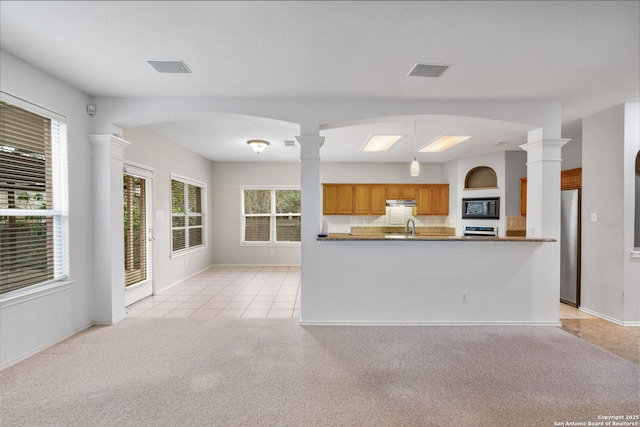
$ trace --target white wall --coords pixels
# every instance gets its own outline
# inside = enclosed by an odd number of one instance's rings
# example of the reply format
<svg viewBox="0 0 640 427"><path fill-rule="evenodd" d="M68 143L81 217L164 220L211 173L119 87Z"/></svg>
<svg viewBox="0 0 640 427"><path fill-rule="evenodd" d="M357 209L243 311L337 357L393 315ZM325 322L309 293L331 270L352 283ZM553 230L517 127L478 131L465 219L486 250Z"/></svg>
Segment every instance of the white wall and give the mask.
<svg viewBox="0 0 640 427"><path fill-rule="evenodd" d="M397 183L412 184L435 183L447 183L443 174L443 165L440 163L421 163L421 169L419 177L410 177L409 170L410 161L404 163L361 163L339 162L321 162L320 171L320 178L322 183Z"/></svg>
<svg viewBox="0 0 640 427"><path fill-rule="evenodd" d="M562 153L562 164L561 169L564 170L573 169L577 168L582 167L582 138L576 138L566 143L561 149Z"/></svg>
<svg viewBox="0 0 640 427"><path fill-rule="evenodd" d="M624 236L623 240L624 252L624 319L625 324L631 324L640 325L640 258L632 257L631 253L634 247L634 240L633 231L636 221L634 209L637 204L635 164L635 157L640 150L640 103L625 103L624 132L625 149L624 154L624 202L623 206L624 216Z"/></svg>
<svg viewBox="0 0 640 427"><path fill-rule="evenodd" d="M524 151L507 151L505 154L505 216L520 216L520 199L521 183L520 178L527 177L527 153Z"/></svg>
<svg viewBox="0 0 640 427"><path fill-rule="evenodd" d="M635 203L635 155L640 147L639 132L638 104L623 104L583 119L582 154L583 164L581 301L582 308L619 323L631 324L640 322L640 259L630 257L633 247L633 207ZM598 222L591 222L591 213L597 214Z"/></svg>
<svg viewBox="0 0 640 427"><path fill-rule="evenodd" d="M88 327L93 323L92 302L92 222L91 199L90 146L87 138L90 119L86 112L87 96L64 83L32 67L25 62L5 52L0 50L0 90L68 117L69 218L70 272L71 285L55 292L37 294L30 298L7 301L7 295L0 297L0 368L13 364L71 335Z"/></svg>
<svg viewBox="0 0 640 427"><path fill-rule="evenodd" d="M245 163L231 162L215 162L213 168L211 195L213 203L211 212L212 228L212 237L211 241L214 263L225 265L300 265L300 244L258 245L241 245L241 208L241 186L245 185L250 186L260 185L271 186L300 186L300 165L296 163L275 163L249 162Z"/></svg>
<svg viewBox="0 0 640 427"><path fill-rule="evenodd" d="M153 188L153 206L152 213L155 240L153 246L153 278L155 291L159 292L204 269L213 264L213 231L215 219L214 211L215 199L211 193L214 182L213 173L213 163L175 143L143 127L124 130L123 137L132 144L124 152L124 162L130 161L150 167L154 169ZM207 233L207 245L205 249L171 258L171 177L172 173L207 184L207 213L206 217ZM157 212L162 212L162 218L157 218Z"/></svg>

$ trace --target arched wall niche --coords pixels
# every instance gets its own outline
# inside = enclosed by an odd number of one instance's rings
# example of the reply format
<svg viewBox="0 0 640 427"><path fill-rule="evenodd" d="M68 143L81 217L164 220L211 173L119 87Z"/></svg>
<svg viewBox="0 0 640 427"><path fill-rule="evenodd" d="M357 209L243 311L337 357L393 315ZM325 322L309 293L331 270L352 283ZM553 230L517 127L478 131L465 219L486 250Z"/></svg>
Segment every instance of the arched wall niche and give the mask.
<svg viewBox="0 0 640 427"><path fill-rule="evenodd" d="M487 166L480 166L472 169L468 172L465 178L465 182L464 189L498 188L497 181L497 175L495 171L491 168Z"/></svg>

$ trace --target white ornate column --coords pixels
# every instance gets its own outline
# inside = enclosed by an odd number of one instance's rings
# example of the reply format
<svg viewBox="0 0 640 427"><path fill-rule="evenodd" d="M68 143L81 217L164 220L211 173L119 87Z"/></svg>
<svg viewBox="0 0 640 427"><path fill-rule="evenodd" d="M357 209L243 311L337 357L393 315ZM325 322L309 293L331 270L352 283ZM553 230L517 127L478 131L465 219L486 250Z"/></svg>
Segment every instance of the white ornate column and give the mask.
<svg viewBox="0 0 640 427"><path fill-rule="evenodd" d="M320 170L320 149L324 142L324 137L316 136L298 136L296 138L300 146L301 190L301 319L304 320L305 308L305 287L313 286L314 278L318 276L314 269L316 265L314 261L317 235L321 229L321 193Z"/></svg>
<svg viewBox="0 0 640 427"><path fill-rule="evenodd" d="M560 239L560 198L561 176L561 149L570 139L560 139L558 140L542 140L532 142L519 146L527 152L527 210L526 223L527 229L526 233L527 237L547 238Z"/></svg>
<svg viewBox="0 0 640 427"><path fill-rule="evenodd" d="M130 143L120 138L110 135L89 135L92 151L92 180L93 234L94 247L93 258L93 270L94 320L96 324L108 325L116 323L125 317L124 284L123 171L123 151Z"/></svg>

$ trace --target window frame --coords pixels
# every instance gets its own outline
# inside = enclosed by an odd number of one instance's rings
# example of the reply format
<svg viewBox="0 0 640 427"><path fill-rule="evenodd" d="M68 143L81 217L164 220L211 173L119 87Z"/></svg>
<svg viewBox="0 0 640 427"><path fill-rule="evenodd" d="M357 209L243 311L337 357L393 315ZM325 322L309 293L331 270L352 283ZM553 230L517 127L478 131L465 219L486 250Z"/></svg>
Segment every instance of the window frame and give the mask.
<svg viewBox="0 0 640 427"><path fill-rule="evenodd" d="M302 241L277 241L276 218L287 216L297 216L301 218L301 213L285 214L280 214L276 213L276 204L275 195L277 190L294 190L301 191L300 185L272 185L268 186L260 185L244 185L240 187L240 210L241 214L240 229L240 246L247 246L300 246ZM245 190L262 190L271 192L271 212L268 214L245 214ZM270 217L270 241L249 241L245 240L246 222L246 217Z"/></svg>
<svg viewBox="0 0 640 427"><path fill-rule="evenodd" d="M171 259L207 249L208 244L207 241L207 228L206 224L207 212L207 184L203 182L177 174L171 172L169 190L170 188L170 219L169 223L170 231L170 257ZM183 215L179 214L174 214L173 209L172 181L182 182L185 186L184 209L185 213ZM201 212L196 215L189 215L188 210L188 185L200 188L201 204L200 208ZM185 248L173 251L173 231L177 229L185 229ZM195 246L188 247L189 229L195 229L200 227L202 231L202 244ZM185 225L182 227L173 227L173 217L185 217ZM201 217L201 225L189 226L189 217Z"/></svg>
<svg viewBox="0 0 640 427"><path fill-rule="evenodd" d="M29 217L51 218L53 225L51 238L53 242L51 251L53 258L52 268L53 278L39 282L25 285L7 292L0 293L0 302L11 301L42 292L50 292L69 285L70 270L69 261L70 248L69 239L69 208L68 185L68 118L61 114L4 92L0 90L0 101L45 118L51 121L51 178L51 199L52 207L48 209L0 209L0 216ZM58 129L54 131L54 122L58 122Z"/></svg>

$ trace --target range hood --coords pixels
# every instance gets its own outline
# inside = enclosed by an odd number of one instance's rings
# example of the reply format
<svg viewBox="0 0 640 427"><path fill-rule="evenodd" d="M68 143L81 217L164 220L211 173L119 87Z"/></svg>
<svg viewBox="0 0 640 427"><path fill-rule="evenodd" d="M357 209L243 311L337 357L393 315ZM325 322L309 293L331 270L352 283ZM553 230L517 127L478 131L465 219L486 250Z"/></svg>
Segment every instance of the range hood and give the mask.
<svg viewBox="0 0 640 427"><path fill-rule="evenodd" d="M398 199L394 200L386 200L386 206L395 207L412 207L416 206L416 201L413 199Z"/></svg>

